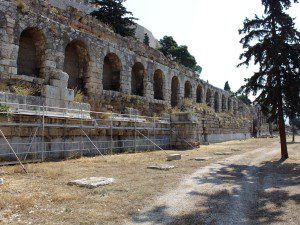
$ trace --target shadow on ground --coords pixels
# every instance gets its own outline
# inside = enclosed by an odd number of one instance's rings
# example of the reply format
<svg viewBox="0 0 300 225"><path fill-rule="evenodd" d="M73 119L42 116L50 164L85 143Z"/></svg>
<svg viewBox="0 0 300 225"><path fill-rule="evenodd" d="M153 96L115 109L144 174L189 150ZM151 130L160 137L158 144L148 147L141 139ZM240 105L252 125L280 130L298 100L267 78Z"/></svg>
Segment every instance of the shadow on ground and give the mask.
<svg viewBox="0 0 300 225"><path fill-rule="evenodd" d="M258 166L252 166L232 164L221 169L216 173L210 174L207 178L199 177L195 178L198 184L208 184L219 185L231 183L234 187L233 190L221 190L212 194L200 192L191 192L187 194L203 200L195 204L196 211L184 215L173 217L167 213L167 206L158 206L145 213L132 215L132 221L137 224L141 223L158 224L211 224L236 224L226 220L226 216L235 209L235 204L239 204L239 201L243 201L245 209L242 219L238 224L268 224L278 222L284 222L281 217L284 213L284 207L287 202L293 200L296 204L300 204L300 194L294 195L282 189L286 187L296 186L300 184L300 169L299 164L293 163L283 163L279 160L274 162L266 162Z"/></svg>

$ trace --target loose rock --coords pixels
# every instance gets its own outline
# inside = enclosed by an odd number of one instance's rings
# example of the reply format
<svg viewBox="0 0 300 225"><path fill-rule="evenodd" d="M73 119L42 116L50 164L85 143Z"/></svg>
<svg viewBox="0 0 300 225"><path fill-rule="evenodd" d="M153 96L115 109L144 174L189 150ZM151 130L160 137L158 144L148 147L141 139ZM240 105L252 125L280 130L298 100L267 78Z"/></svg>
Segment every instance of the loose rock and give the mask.
<svg viewBox="0 0 300 225"><path fill-rule="evenodd" d="M2 178L0 178L0 185L3 185L4 183L4 179Z"/></svg>
<svg viewBox="0 0 300 225"><path fill-rule="evenodd" d="M180 160L181 160L181 155L179 154L169 154L171 155L167 155L167 161Z"/></svg>
<svg viewBox="0 0 300 225"><path fill-rule="evenodd" d="M96 177L89 177L91 178L86 178L78 180L75 180L68 183L70 185L74 185L82 187L90 188L91 189L96 188L101 186L105 186L110 184L114 182L115 180L114 178Z"/></svg>
<svg viewBox="0 0 300 225"><path fill-rule="evenodd" d="M165 164L163 165L153 165L146 167L149 169L162 170L167 171L171 169L176 168L174 166Z"/></svg>

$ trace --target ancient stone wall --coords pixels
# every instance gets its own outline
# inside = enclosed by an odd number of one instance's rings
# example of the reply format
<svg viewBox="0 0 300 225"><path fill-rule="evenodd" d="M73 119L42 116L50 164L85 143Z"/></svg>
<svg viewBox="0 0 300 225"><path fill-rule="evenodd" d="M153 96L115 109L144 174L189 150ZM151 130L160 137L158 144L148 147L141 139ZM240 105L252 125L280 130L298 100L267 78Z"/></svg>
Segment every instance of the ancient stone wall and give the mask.
<svg viewBox="0 0 300 225"><path fill-rule="evenodd" d="M155 109L154 105L171 106L171 95L175 98L173 106L180 106L184 98L191 98L194 102L207 103L217 112L228 111L238 112L240 103L227 92L214 87L203 81L192 71L169 60L158 51L147 46L142 43L131 38L124 38L112 32L105 25L69 6L66 10L55 8L46 1L9 1L5 0L0 2L0 24L1 38L0 42L1 48L0 53L1 79L9 79L13 76L27 77L33 75L42 80L43 86L42 94L47 100L48 104L62 107L66 106L65 101L74 101L74 92L81 88L85 94L85 100L89 102L94 110L107 110L113 103L107 104L100 100L102 95L124 96L134 99L138 96L142 97L145 110L148 114L158 113L149 109ZM114 85L110 85L105 70L106 58L113 54L115 58L112 62L111 67L117 67L121 69L115 77L119 77L118 88ZM29 65L23 56L24 49L29 48L22 39L25 34L27 42L33 43L29 52L36 52ZM160 83L156 83L155 75L159 72L162 76ZM172 81L175 77L178 81L177 88L172 89ZM28 65L28 68L23 68L22 65ZM136 76L137 73L144 73L140 76ZM31 70L35 70L34 74L30 74Z"/></svg>
<svg viewBox="0 0 300 225"><path fill-rule="evenodd" d="M173 145L178 147L187 142L181 140L183 137L192 143L215 142L245 137L249 137L254 130L258 131L263 122L259 109L247 106L234 97L230 93L215 87L199 78L193 71L172 61L164 56L161 52L147 46L133 38L124 38L114 33L106 26L85 13L67 5L57 8L53 6L53 2L44 0L1 0L0 5L0 98L1 102L27 103L62 108L122 113L131 108L138 111L142 115L153 116L162 115L166 113L173 114L171 130L161 134L155 134L167 139L172 137ZM52 146L51 142L62 138L72 140L68 135L72 134L76 140L80 134L54 129L46 131L48 140ZM25 96L15 95L14 89L20 83L25 84L41 91ZM91 131L90 135L95 140L111 138L106 130ZM204 112L194 111L185 115L189 110L185 108L186 104L194 106L203 105L210 108ZM121 139L127 139L126 130L121 129L113 137ZM25 131L29 128L23 127L20 133L27 139L32 131ZM9 129L7 134L13 134L13 128ZM17 137L7 135L11 140ZM61 134L58 138L55 134ZM174 131L174 135L169 134Z"/></svg>

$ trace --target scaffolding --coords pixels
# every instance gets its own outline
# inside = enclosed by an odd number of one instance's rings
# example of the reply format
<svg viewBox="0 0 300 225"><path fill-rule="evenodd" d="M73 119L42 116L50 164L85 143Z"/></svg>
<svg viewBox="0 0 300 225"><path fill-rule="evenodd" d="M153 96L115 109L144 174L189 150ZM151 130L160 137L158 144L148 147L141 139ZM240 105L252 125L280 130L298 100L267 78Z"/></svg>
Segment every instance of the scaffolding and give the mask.
<svg viewBox="0 0 300 225"><path fill-rule="evenodd" d="M80 156L90 155L94 156L99 155L103 156L109 154L119 153L125 150L136 152L140 150L149 150L166 149L170 147L171 126L169 117L153 117L141 116L130 114L121 114L109 112L97 112L88 110L53 107L44 105L43 106L5 102L0 102L0 131L5 141L0 143L0 159L14 158L24 162L39 162L54 156L61 158L72 158ZM76 129L77 133L72 139L69 134L67 139L61 141L55 140L48 141L46 135L48 129L58 129L62 130L66 133L70 133ZM31 133L22 138L18 136L16 132L13 134L5 134L4 129L7 128L18 129L25 128L29 128ZM133 136L128 136L124 139L116 139L114 132L119 131L129 132ZM88 133L106 131L106 135L92 136ZM17 162L4 160L0 165L13 164ZM158 135L160 132L168 135ZM7 136L11 136L9 143ZM23 139L27 139L26 143Z"/></svg>

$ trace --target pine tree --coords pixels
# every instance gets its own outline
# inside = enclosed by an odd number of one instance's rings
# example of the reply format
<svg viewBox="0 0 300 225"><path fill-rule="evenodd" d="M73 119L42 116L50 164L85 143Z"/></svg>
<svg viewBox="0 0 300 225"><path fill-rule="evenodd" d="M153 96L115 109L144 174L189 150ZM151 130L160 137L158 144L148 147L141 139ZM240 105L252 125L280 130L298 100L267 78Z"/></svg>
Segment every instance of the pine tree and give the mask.
<svg viewBox="0 0 300 225"><path fill-rule="evenodd" d="M145 32L144 37L143 43L148 46L150 45L150 39L147 33L146 34Z"/></svg>
<svg viewBox="0 0 300 225"><path fill-rule="evenodd" d="M241 88L241 92L248 93L253 92L254 95L259 94L256 100L261 106L265 115L270 115L269 121L273 121L278 120L281 144L281 154L283 159L288 158L286 139L284 116L295 117L296 114L299 114L300 104L299 92L300 86L300 77L299 73L300 65L300 50L299 46L300 40L300 34L295 28L294 20L285 11L291 7L292 2L298 2L298 0L261 0L264 7L264 16L260 17L256 16L251 20L246 18L244 22L244 27L239 32L243 37L241 40L245 52L241 54L240 59L245 59L239 66L244 65L248 66L253 58L255 64L259 65L259 69L250 79L246 79L246 85Z"/></svg>
<svg viewBox="0 0 300 225"><path fill-rule="evenodd" d="M127 9L123 6L123 2L127 1L125 0L96 0L92 2L95 4L97 8L98 9L94 11L90 14L102 22L106 24L111 27L114 31L122 36L134 36L135 34L136 25L134 21L138 19L132 17L132 12L127 11Z"/></svg>
<svg viewBox="0 0 300 225"><path fill-rule="evenodd" d="M198 65L196 60L194 56L192 56L188 50L188 47L184 45L179 46L172 36L165 36L159 41L160 45L160 46L159 50L166 56L179 63L191 69L196 73L200 75L202 71L202 67Z"/></svg>
<svg viewBox="0 0 300 225"><path fill-rule="evenodd" d="M226 91L231 92L231 88L228 81L227 80L224 86L224 90Z"/></svg>

